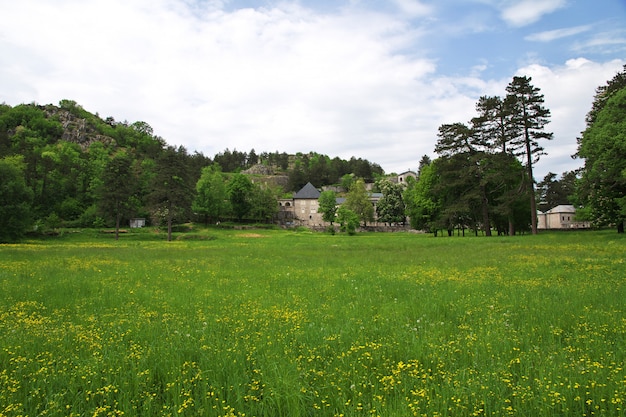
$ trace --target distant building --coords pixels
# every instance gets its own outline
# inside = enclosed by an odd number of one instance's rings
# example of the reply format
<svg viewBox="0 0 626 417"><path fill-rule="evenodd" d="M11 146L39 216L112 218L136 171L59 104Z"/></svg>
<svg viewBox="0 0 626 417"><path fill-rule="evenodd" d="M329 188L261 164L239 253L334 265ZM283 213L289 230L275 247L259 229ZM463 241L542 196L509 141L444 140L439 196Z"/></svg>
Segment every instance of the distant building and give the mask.
<svg viewBox="0 0 626 417"><path fill-rule="evenodd" d="M570 229L589 228L591 223L587 222L575 221L576 208L572 205L559 205L545 212L538 211L537 216L537 228L546 230L549 229Z"/></svg>
<svg viewBox="0 0 626 417"><path fill-rule="evenodd" d="M397 180L398 184L406 185L408 177L409 178L410 177L414 179L417 179L417 174L413 171L409 170L398 175Z"/></svg>
<svg viewBox="0 0 626 417"><path fill-rule="evenodd" d="M323 225L322 214L318 212L319 204L318 200L321 194L319 190L314 187L309 181L305 186L296 193L293 198L293 211L295 219L299 225L308 226L319 226Z"/></svg>
<svg viewBox="0 0 626 417"><path fill-rule="evenodd" d="M304 226L314 228L326 227L330 224L324 221L322 213L319 213L319 198L322 193L309 182L304 187L294 194L293 199L279 199L279 212L277 216L278 221L282 224ZM369 192L369 199L376 213L376 208L378 201L383 197L382 193L373 193ZM337 206L341 206L345 201L345 197L337 197L336 202ZM374 220L373 224L377 224Z"/></svg>
<svg viewBox="0 0 626 417"><path fill-rule="evenodd" d="M132 218L134 219L130 219L130 228L140 228L145 227L146 223L146 222L145 218Z"/></svg>

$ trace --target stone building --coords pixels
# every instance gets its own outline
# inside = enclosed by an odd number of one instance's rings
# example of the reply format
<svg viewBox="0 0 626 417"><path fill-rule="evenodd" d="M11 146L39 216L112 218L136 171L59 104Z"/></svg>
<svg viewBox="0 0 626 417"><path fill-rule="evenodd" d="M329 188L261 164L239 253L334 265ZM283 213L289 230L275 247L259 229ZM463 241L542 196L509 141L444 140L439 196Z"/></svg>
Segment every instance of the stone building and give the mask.
<svg viewBox="0 0 626 417"><path fill-rule="evenodd" d="M589 228L590 226L589 222L581 222L575 220L576 210L573 205L559 205L545 212L538 211L537 216L537 225L538 229L568 229Z"/></svg>

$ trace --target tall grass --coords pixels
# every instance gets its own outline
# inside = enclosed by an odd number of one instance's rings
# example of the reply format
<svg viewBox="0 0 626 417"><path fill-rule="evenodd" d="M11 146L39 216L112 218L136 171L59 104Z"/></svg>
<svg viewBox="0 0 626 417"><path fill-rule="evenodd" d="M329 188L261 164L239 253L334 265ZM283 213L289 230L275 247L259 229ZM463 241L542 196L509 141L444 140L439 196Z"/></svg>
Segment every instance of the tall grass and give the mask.
<svg viewBox="0 0 626 417"><path fill-rule="evenodd" d="M551 233L513 238L440 238L410 234L326 235L300 232L211 230L196 232L199 239L165 242L151 233L131 233L118 240L87 231L52 240L0 246L0 416L181 416L328 416L625 415L626 375L624 368L626 332L625 238L606 232Z"/></svg>

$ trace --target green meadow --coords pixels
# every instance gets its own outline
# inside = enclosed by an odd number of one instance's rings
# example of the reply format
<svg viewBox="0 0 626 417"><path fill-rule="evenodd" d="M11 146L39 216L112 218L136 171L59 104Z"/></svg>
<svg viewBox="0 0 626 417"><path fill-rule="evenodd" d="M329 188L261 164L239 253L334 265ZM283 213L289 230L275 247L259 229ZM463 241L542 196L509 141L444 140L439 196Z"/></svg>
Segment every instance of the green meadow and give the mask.
<svg viewBox="0 0 626 417"><path fill-rule="evenodd" d="M162 235L149 230L126 233L116 242L111 235L89 230L0 247L0 416L551 416L626 416L626 238L611 231L564 232L512 237L437 237L408 233L333 235L299 231L198 229L167 243Z"/></svg>

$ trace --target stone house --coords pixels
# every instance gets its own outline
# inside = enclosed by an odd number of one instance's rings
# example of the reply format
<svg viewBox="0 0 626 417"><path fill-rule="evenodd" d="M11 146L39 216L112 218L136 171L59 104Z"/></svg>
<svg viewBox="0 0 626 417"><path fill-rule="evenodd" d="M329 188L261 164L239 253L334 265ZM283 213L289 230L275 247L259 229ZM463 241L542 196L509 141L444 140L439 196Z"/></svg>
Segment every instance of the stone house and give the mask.
<svg viewBox="0 0 626 417"><path fill-rule="evenodd" d="M572 205L559 205L545 212L538 211L537 216L537 228L545 230L552 229L568 229L589 228L590 226L589 222L581 222L575 220L576 208Z"/></svg>
<svg viewBox="0 0 626 417"><path fill-rule="evenodd" d="M398 183L405 186L409 177L413 178L415 181L417 178L417 173L414 172L409 170L402 173L398 175L396 180L397 182Z"/></svg>
<svg viewBox="0 0 626 417"><path fill-rule="evenodd" d="M304 187L294 194L293 199L281 199L278 201L279 207L278 221L282 224L289 226L295 225L316 228L326 227L329 223L323 221L322 214L318 212L319 206L319 198L322 193L309 182ZM376 204L382 197L382 193L370 193L370 200L376 212ZM337 207L345 202L345 198L339 196L336 200Z"/></svg>
<svg viewBox="0 0 626 417"><path fill-rule="evenodd" d="M321 194L319 190L314 187L309 181L305 186L296 193L293 198L293 208L295 224L304 226L315 227L323 225L322 214L318 212L319 204L318 200Z"/></svg>

